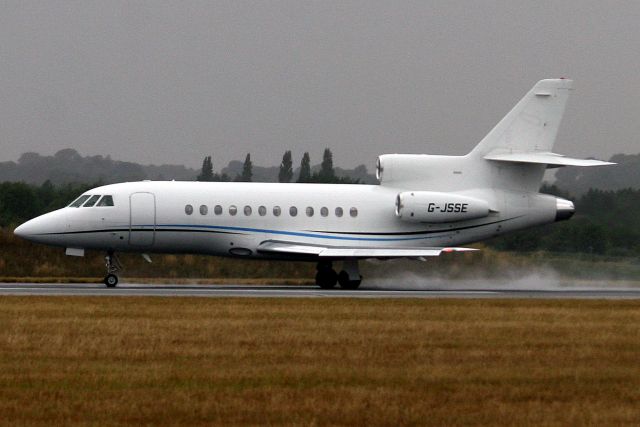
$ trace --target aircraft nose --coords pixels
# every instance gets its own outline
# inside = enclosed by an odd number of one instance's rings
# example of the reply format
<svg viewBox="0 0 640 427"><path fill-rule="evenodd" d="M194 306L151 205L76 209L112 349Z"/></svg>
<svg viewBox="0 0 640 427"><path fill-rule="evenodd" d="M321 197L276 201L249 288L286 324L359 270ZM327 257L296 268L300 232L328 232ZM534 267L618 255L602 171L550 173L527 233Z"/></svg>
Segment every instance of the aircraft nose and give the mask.
<svg viewBox="0 0 640 427"><path fill-rule="evenodd" d="M50 234L59 231L64 225L65 213L60 211L54 211L29 220L18 227L14 231L14 235L33 242L46 243L50 240Z"/></svg>
<svg viewBox="0 0 640 427"><path fill-rule="evenodd" d="M34 220L30 220L22 224L15 229L14 230L14 235L25 239L29 239L29 237L34 235Z"/></svg>

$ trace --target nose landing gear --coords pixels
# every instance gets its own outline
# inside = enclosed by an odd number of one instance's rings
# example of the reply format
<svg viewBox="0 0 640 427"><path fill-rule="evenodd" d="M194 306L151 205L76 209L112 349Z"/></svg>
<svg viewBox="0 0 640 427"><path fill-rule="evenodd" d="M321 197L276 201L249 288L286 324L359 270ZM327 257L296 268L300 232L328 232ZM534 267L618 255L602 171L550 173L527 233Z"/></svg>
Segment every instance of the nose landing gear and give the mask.
<svg viewBox="0 0 640 427"><path fill-rule="evenodd" d="M115 274L122 269L122 265L117 257L113 251L108 251L105 257L105 265L107 270L107 274L103 281L106 286L110 288L116 287L118 283L118 276Z"/></svg>
<svg viewBox="0 0 640 427"><path fill-rule="evenodd" d="M112 288L117 286L118 280L118 276L114 274L109 274L104 278L104 282L107 287Z"/></svg>

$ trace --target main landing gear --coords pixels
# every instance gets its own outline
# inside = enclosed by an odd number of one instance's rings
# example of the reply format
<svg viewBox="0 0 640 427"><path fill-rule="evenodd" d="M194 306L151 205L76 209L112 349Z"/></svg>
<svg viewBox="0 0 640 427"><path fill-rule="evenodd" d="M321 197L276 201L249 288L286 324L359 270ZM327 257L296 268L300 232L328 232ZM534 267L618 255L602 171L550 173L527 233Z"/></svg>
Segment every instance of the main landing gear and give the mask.
<svg viewBox="0 0 640 427"><path fill-rule="evenodd" d="M359 272L358 260L343 260L343 269L338 273L333 269L331 261L322 261L317 264L317 271L315 279L317 285L323 289L333 289L338 282L343 290L344 289L355 290L361 285L362 277Z"/></svg>
<svg viewBox="0 0 640 427"><path fill-rule="evenodd" d="M105 265L107 270L107 274L103 281L106 286L110 288L116 287L118 283L118 276L115 274L122 269L122 265L117 257L114 253L114 251L108 251L105 257Z"/></svg>

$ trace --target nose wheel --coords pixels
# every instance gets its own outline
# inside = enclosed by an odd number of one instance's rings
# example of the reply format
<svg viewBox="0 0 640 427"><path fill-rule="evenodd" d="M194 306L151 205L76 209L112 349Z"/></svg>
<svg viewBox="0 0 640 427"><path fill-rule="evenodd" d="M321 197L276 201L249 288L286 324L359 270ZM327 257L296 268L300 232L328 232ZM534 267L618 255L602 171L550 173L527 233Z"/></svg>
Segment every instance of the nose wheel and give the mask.
<svg viewBox="0 0 640 427"><path fill-rule="evenodd" d="M117 257L113 251L108 251L105 257L105 265L107 270L107 274L103 281L106 286L110 288L116 287L119 281L118 277L116 273L122 269L122 265Z"/></svg>
<svg viewBox="0 0 640 427"><path fill-rule="evenodd" d="M104 283L107 287L112 288L117 286L118 280L118 276L114 274L108 274L104 279Z"/></svg>

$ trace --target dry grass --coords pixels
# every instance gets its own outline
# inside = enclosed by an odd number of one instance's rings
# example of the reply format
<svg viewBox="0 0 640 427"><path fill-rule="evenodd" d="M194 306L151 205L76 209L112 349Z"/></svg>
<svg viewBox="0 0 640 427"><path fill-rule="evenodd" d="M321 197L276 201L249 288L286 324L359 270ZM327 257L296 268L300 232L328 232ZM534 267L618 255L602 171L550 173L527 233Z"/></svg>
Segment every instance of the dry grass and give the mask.
<svg viewBox="0 0 640 427"><path fill-rule="evenodd" d="M536 425L640 424L640 303L619 301L522 301L267 299L1 297L0 304L0 421L7 425L174 425L288 424L293 425L443 425L469 424Z"/></svg>

